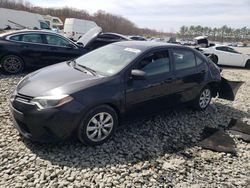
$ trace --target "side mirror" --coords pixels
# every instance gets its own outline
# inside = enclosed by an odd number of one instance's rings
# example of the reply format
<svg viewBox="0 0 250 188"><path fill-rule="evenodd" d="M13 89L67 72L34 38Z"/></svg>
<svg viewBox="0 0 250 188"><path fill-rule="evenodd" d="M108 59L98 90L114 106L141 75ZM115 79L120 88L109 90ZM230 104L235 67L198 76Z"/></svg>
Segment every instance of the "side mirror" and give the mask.
<svg viewBox="0 0 250 188"><path fill-rule="evenodd" d="M133 79L138 80L145 80L147 76L146 77L146 72L142 71L143 70L134 69L131 71L131 75Z"/></svg>

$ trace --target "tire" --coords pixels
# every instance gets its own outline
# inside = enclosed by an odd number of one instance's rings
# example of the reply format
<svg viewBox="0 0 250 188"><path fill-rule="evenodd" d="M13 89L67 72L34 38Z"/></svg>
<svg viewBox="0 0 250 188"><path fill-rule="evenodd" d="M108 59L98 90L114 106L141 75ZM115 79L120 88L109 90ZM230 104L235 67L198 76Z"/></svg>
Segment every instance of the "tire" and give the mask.
<svg viewBox="0 0 250 188"><path fill-rule="evenodd" d="M4 56L1 60L1 67L3 70L5 72L9 74L17 74L22 72L24 68L24 61L19 56L15 55L8 55Z"/></svg>
<svg viewBox="0 0 250 188"><path fill-rule="evenodd" d="M113 135L115 130L118 125L118 118L117 114L113 108L107 105L102 105L94 108L87 113L84 117L81 123L78 128L77 132L77 136L80 142L81 142L86 145L91 145L91 146L103 144L105 142Z"/></svg>
<svg viewBox="0 0 250 188"><path fill-rule="evenodd" d="M218 64L218 56L214 55L216 54L211 54L210 59L216 64Z"/></svg>
<svg viewBox="0 0 250 188"><path fill-rule="evenodd" d="M250 59L248 60L247 61L245 67L245 68L250 69Z"/></svg>
<svg viewBox="0 0 250 188"><path fill-rule="evenodd" d="M209 105L211 101L212 97L212 91L210 87L208 86L207 86L203 88L200 92L196 99L195 99L193 107L196 109L194 110L203 111L209 106Z"/></svg>

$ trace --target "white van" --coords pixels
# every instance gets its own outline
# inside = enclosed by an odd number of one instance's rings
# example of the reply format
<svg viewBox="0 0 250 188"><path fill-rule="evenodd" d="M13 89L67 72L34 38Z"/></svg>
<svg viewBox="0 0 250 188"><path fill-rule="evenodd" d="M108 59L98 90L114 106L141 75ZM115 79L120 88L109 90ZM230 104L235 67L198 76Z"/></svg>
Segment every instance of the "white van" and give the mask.
<svg viewBox="0 0 250 188"><path fill-rule="evenodd" d="M26 29L24 28L31 29L50 29L48 25L46 23L44 19L41 15L24 11L19 11L11 9L0 8L0 29L2 30L7 28L10 29Z"/></svg>
<svg viewBox="0 0 250 188"><path fill-rule="evenodd" d="M79 19L73 18L67 18L65 19L64 28L64 36L74 41L76 41L80 39L83 35L91 29L95 27L97 27L97 25L96 23L92 21Z"/></svg>
<svg viewBox="0 0 250 188"><path fill-rule="evenodd" d="M62 20L58 17L56 17L48 15L43 15L43 17L45 21L51 29L62 30L63 28L63 24Z"/></svg>

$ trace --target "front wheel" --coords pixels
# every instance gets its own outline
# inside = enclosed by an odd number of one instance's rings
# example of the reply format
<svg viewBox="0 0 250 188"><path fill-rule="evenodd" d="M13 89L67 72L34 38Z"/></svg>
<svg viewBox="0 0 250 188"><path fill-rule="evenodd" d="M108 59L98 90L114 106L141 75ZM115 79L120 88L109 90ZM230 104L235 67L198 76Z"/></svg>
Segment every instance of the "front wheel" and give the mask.
<svg viewBox="0 0 250 188"><path fill-rule="evenodd" d="M1 61L1 66L3 70L4 71L9 74L16 74L22 72L24 68L24 63L22 59L18 56L14 55L8 55L4 57L3 57Z"/></svg>
<svg viewBox="0 0 250 188"><path fill-rule="evenodd" d="M78 128L78 132L77 133L78 139L83 143L87 145L99 145L105 142L113 135L116 128L118 124L118 118L116 113L114 109L107 105L103 105L96 107L88 112L83 119L83 120Z"/></svg>
<svg viewBox="0 0 250 188"><path fill-rule="evenodd" d="M197 110L202 111L206 109L210 103L212 98L212 92L210 88L211 87L205 86L207 87L204 87L201 91L199 95L194 102L194 108Z"/></svg>

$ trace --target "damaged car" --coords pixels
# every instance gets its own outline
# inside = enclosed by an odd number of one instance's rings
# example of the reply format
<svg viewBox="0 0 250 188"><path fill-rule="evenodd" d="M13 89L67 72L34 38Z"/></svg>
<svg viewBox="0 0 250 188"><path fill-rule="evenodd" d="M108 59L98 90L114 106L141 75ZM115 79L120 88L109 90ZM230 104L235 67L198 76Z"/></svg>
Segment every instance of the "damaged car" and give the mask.
<svg viewBox="0 0 250 188"><path fill-rule="evenodd" d="M218 96L223 99L234 100L236 93L242 82L232 82L221 77L219 68L213 62L196 50L184 46L155 42L133 41L125 41L111 44L97 49L86 54L74 60L64 62L41 69L28 75L20 81L10 98L10 105L15 127L23 136L32 140L44 142L54 141L64 139L71 137L76 137L83 143L89 145L97 145L106 142L114 133L119 124L120 120L128 113L132 111L136 113L145 109L152 110L161 106L178 106L181 104L187 104L191 105L198 110L205 110L208 106L212 98Z"/></svg>

